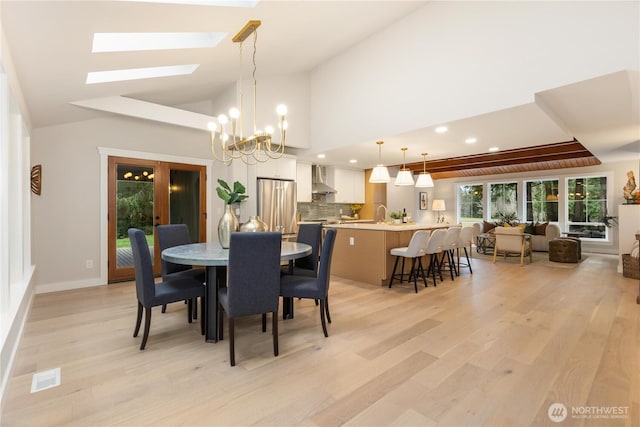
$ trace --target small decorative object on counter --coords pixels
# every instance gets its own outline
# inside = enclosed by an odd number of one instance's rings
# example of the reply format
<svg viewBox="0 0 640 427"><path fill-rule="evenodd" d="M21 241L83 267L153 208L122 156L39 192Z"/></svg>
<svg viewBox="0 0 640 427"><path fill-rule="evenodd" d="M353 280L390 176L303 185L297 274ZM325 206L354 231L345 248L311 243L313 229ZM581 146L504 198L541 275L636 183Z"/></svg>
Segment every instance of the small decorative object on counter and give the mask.
<svg viewBox="0 0 640 427"><path fill-rule="evenodd" d="M362 208L362 205L360 204L351 204L351 206L350 207L353 213L353 218L355 219L359 219L359 212Z"/></svg>
<svg viewBox="0 0 640 427"><path fill-rule="evenodd" d="M402 213L400 212L393 212L393 211L389 213L389 217L392 219L394 224L401 224L402 222Z"/></svg>
<svg viewBox="0 0 640 427"><path fill-rule="evenodd" d="M250 216L250 220L240 226L240 230L238 231L245 232L264 232L268 231L268 227L266 223L261 220L259 216Z"/></svg>
<svg viewBox="0 0 640 427"><path fill-rule="evenodd" d="M627 174L628 180L626 184L623 188L624 197L628 204L634 204L636 198L634 192L636 188L636 184L634 175L632 171L628 171Z"/></svg>
<svg viewBox="0 0 640 427"><path fill-rule="evenodd" d="M244 194L246 190L244 186L239 182L235 180L233 187L233 191L230 187L224 180L218 178L218 184L220 185L216 190L218 195L226 204L226 209L218 224L218 236L220 244L224 249L229 248L230 242L230 237L232 232L238 231L239 227L239 223L234 211L232 205L247 199L248 195Z"/></svg>
<svg viewBox="0 0 640 427"><path fill-rule="evenodd" d="M402 223L407 223L408 221L407 217L406 210L407 209L403 208L402 217Z"/></svg>

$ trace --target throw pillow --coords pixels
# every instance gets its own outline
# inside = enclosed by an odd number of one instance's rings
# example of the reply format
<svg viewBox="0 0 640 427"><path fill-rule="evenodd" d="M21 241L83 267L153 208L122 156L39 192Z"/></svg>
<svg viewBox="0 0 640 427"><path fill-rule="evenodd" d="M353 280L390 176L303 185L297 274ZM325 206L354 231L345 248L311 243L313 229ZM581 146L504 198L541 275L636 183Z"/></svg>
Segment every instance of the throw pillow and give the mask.
<svg viewBox="0 0 640 427"><path fill-rule="evenodd" d="M636 240L633 244L630 256L635 258L639 258L640 256L639 241Z"/></svg>
<svg viewBox="0 0 640 427"><path fill-rule="evenodd" d="M530 234L534 234L534 226L533 222L526 224L524 229L524 233Z"/></svg>
<svg viewBox="0 0 640 427"><path fill-rule="evenodd" d="M546 230L548 223L549 222L544 222L546 223L536 223L534 227L534 235L546 235Z"/></svg>
<svg viewBox="0 0 640 427"><path fill-rule="evenodd" d="M484 233L486 233L495 228L496 226L494 223L483 221L483 227Z"/></svg>
<svg viewBox="0 0 640 427"><path fill-rule="evenodd" d="M509 223L505 223L504 225L503 223L503 227L508 228L512 227L511 226Z"/></svg>

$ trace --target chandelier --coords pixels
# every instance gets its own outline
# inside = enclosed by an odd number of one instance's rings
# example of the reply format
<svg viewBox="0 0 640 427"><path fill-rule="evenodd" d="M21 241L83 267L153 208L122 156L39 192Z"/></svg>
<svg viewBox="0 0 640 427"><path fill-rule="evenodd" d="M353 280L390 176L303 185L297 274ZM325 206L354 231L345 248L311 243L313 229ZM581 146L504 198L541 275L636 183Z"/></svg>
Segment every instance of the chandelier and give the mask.
<svg viewBox="0 0 640 427"><path fill-rule="evenodd" d="M273 127L267 125L262 131L256 127L256 98L257 91L256 66L257 29L261 24L260 20L251 20L233 38L233 43L240 43L240 66L241 70L239 81L240 85L239 108L234 107L229 110L229 115L221 114L217 117L218 124L210 122L208 126L211 134L211 147L214 158L228 166L233 160L240 159L246 164L250 165L282 157L285 146L287 123L285 119L287 112L287 107L281 104L276 107L280 137L280 142L274 142L272 139L274 131ZM253 134L246 136L243 133L244 102L242 72L243 42L253 33L252 73L253 93Z"/></svg>

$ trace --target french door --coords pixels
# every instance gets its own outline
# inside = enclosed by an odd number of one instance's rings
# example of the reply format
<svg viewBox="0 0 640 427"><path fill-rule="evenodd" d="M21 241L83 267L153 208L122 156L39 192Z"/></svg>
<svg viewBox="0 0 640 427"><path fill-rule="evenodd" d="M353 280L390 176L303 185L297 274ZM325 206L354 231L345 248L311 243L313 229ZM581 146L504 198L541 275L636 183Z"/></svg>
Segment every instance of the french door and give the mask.
<svg viewBox="0 0 640 427"><path fill-rule="evenodd" d="M127 231L130 227L142 229L147 237L153 262L154 274L159 275L161 271L160 254L155 230L157 225L181 223L187 224L192 242L206 242L206 166L199 165L183 164L110 156L108 162L108 282L114 282L128 280L133 280L135 276L132 253Z"/></svg>

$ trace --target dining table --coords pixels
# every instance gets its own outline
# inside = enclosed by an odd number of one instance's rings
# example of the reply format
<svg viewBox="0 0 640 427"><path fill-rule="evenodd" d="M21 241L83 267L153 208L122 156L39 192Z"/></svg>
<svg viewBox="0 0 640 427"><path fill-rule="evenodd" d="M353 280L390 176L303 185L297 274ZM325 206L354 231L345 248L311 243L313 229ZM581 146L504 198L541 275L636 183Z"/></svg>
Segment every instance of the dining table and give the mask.
<svg viewBox="0 0 640 427"><path fill-rule="evenodd" d="M210 242L208 243L195 243L171 247L162 251L161 256L163 260L177 264L200 266L204 266L206 270L205 312L201 314L205 317L205 341L210 342L218 342L218 300L217 289L226 286L226 274L229 257L229 249L222 247L219 242ZM291 262L296 259L311 255L312 249L310 245L302 243L282 241L280 262ZM283 304L286 317L292 317L293 310L292 301L285 301Z"/></svg>

